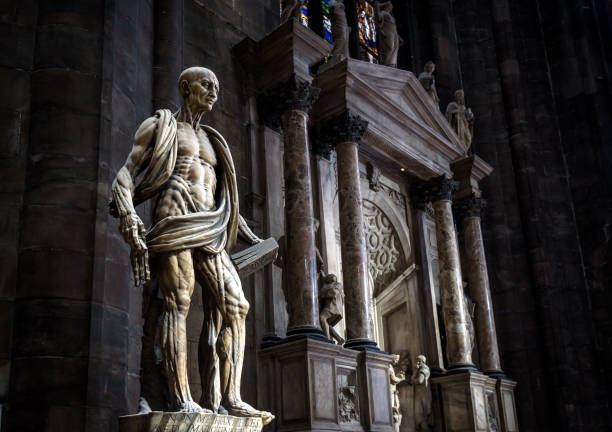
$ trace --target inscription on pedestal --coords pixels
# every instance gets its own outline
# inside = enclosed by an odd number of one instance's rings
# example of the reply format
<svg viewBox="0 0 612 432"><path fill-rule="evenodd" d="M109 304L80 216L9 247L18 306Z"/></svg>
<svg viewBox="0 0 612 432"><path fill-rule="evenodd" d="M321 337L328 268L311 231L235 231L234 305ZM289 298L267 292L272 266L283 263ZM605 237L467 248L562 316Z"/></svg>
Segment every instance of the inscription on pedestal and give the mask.
<svg viewBox="0 0 612 432"><path fill-rule="evenodd" d="M178 412L172 413L156 412L152 412L147 414L138 414L119 417L119 432L261 432L263 426L261 418L257 417L237 417L225 415L198 413L184 413Z"/></svg>

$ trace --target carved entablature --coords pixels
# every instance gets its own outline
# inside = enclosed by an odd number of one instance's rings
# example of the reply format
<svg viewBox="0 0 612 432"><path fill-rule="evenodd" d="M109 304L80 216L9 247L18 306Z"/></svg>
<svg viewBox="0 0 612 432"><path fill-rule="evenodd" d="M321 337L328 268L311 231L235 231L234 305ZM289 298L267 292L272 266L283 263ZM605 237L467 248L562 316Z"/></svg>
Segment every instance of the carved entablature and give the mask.
<svg viewBox="0 0 612 432"><path fill-rule="evenodd" d="M366 245L368 256L368 269L374 285L374 293L376 293L379 287L384 286L395 279L401 271L405 269L405 260L399 238L390 220L383 212L380 208L370 201L364 199L363 204L363 213L365 229Z"/></svg>
<svg viewBox="0 0 612 432"><path fill-rule="evenodd" d="M411 189L412 202L415 207L421 210L425 211L429 202L434 202L444 200L452 200L453 194L457 189L459 182L452 180L445 175L441 175L426 182L420 182L418 181L413 183Z"/></svg>
<svg viewBox="0 0 612 432"><path fill-rule="evenodd" d="M281 124L280 118L283 112L290 110L299 110L308 113L320 94L320 89L312 86L308 81L293 73L289 79L271 89L264 92L257 98L258 111L260 118L265 125L280 132Z"/></svg>
<svg viewBox="0 0 612 432"><path fill-rule="evenodd" d="M483 209L486 208L486 200L483 199L472 194L470 196L457 200L453 204L453 210L455 214L455 220L460 221L464 218L469 217L476 217L481 218Z"/></svg>
<svg viewBox="0 0 612 432"><path fill-rule="evenodd" d="M325 121L313 128L313 148L316 153L328 159L332 149L338 144L344 142L354 142L359 143L368 126L368 122L359 116L353 113L349 110L345 110L342 114Z"/></svg>

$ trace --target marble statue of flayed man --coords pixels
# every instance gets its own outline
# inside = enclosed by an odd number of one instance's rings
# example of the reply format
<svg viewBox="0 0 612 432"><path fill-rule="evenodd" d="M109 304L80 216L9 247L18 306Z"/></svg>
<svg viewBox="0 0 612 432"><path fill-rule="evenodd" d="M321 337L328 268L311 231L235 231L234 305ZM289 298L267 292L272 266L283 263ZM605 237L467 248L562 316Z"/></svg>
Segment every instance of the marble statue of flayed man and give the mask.
<svg viewBox="0 0 612 432"><path fill-rule="evenodd" d="M460 89L455 92L455 101L448 104L446 111L446 118L456 132L459 139L464 148L464 152L467 153L471 145L473 133L474 115L470 108L465 107L465 98L464 91Z"/></svg>
<svg viewBox="0 0 612 432"><path fill-rule="evenodd" d="M136 132L132 150L112 185L113 207L120 220L119 230L131 249L131 258L136 284L147 282L154 273L164 304L154 348L161 358L163 373L167 382L166 392L170 410L188 412L225 412L237 416L259 416L266 425L273 417L270 413L259 411L242 401L240 389L245 343L245 321L249 305L245 298L240 280L228 253L239 235L253 245L262 241L252 232L239 214L236 174L229 146L221 135L211 127L201 124L202 116L212 109L219 93L219 83L214 73L204 67L191 67L182 72L179 78L179 90L182 97L182 105L176 114L162 108L143 122ZM196 280L203 288L205 320L200 349L200 368L203 391L200 405L192 399L188 383L187 360L186 320ZM157 197L153 213L153 227L147 232L134 207L152 197ZM137 185L136 180L141 173L145 174ZM151 253L151 273L148 267Z"/></svg>
<svg viewBox="0 0 612 432"><path fill-rule="evenodd" d="M391 0L383 3L376 2L376 15L379 32L381 36L381 44L382 64L391 67L397 67L397 60L399 47L404 43L402 38L398 35L396 21L392 14L393 6Z"/></svg>

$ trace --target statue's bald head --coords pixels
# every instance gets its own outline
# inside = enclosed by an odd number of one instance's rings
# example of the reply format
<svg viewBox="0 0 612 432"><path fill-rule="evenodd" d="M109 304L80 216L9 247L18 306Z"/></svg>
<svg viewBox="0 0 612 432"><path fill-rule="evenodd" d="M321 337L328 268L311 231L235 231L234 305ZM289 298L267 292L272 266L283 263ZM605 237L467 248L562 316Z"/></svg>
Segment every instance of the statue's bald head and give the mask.
<svg viewBox="0 0 612 432"><path fill-rule="evenodd" d="M179 92L184 99L188 94L189 90L189 84L195 81L199 81L203 78L207 78L214 82L217 93L219 89L219 84L218 80L216 76L210 69L203 67L198 66L194 66L186 69L180 74L178 82Z"/></svg>
<svg viewBox="0 0 612 432"><path fill-rule="evenodd" d="M217 99L219 88L219 83L217 78L211 70L203 67L192 67L183 71L179 78L178 86L186 108L190 113L199 115L211 111L213 106Z"/></svg>

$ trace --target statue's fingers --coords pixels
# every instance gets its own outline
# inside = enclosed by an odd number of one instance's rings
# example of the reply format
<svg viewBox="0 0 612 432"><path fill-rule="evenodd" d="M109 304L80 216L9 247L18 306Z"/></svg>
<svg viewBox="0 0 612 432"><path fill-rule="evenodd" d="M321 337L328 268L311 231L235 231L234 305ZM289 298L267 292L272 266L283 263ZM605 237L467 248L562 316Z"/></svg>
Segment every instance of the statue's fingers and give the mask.
<svg viewBox="0 0 612 432"><path fill-rule="evenodd" d="M146 258L144 253L142 254L141 254L139 258L140 262L139 268L140 270L140 279L143 284L147 281L146 274Z"/></svg>
<svg viewBox="0 0 612 432"><path fill-rule="evenodd" d="M133 267L135 283L136 286L140 285L140 269L139 254L135 253L133 255Z"/></svg>
<svg viewBox="0 0 612 432"><path fill-rule="evenodd" d="M147 282L149 281L151 277L150 274L149 261L149 257L148 250L145 250L144 257L145 277L145 281Z"/></svg>
<svg viewBox="0 0 612 432"><path fill-rule="evenodd" d="M138 230L138 228L136 225L132 225L130 228L130 233L132 240L132 244L135 246L139 247L140 238Z"/></svg>

